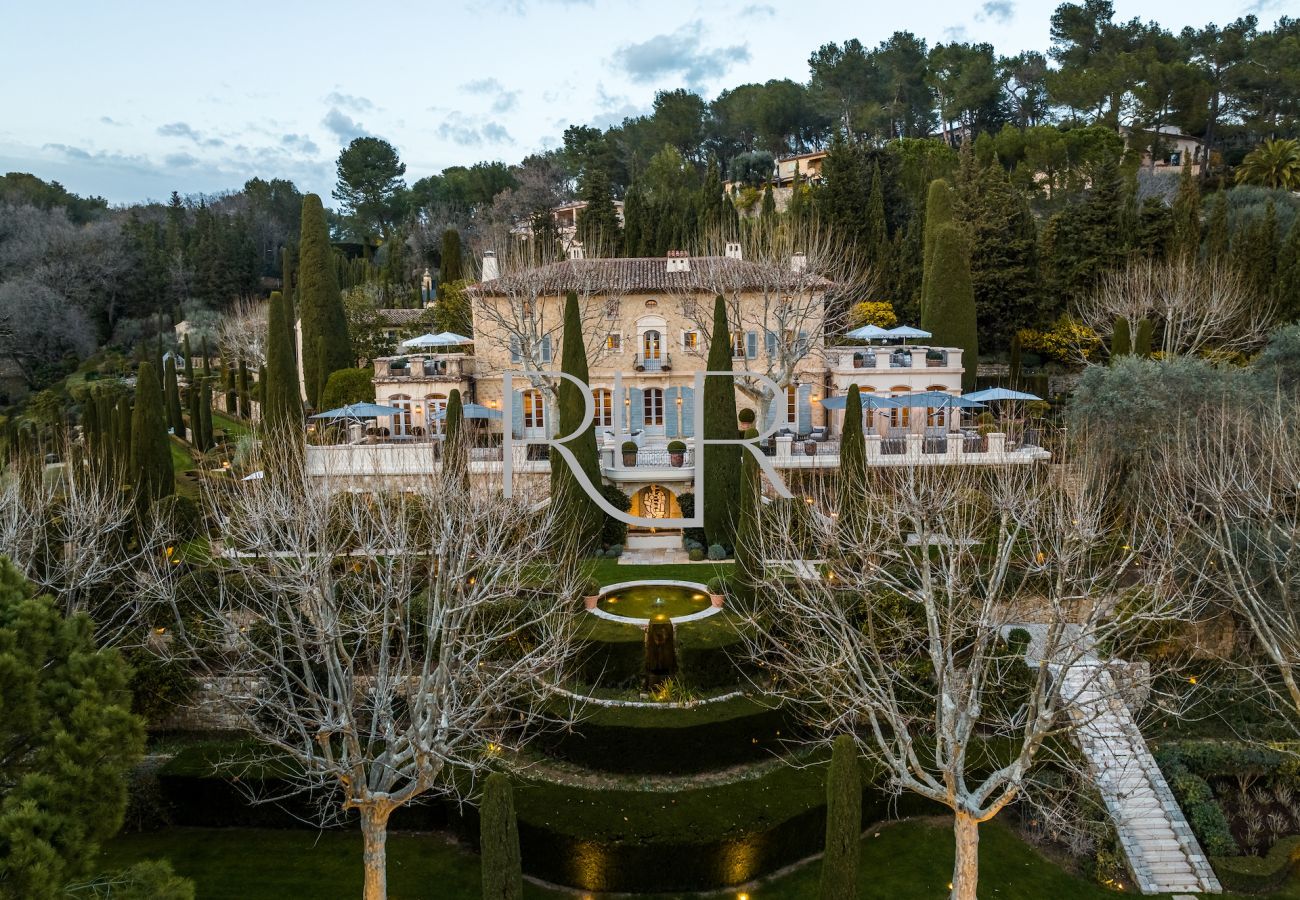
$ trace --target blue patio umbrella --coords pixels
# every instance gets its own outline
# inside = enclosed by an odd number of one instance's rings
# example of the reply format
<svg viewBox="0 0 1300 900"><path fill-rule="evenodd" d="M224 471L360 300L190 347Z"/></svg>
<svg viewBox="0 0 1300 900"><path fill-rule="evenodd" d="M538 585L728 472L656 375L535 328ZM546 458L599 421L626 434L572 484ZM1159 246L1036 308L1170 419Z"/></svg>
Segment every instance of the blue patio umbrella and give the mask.
<svg viewBox="0 0 1300 900"><path fill-rule="evenodd" d="M982 402L1015 400L1022 401L1039 401L1043 400L1035 394L1017 391L1001 387L997 387L969 393L963 396L967 399Z"/></svg>
<svg viewBox="0 0 1300 900"><path fill-rule="evenodd" d="M969 395L963 396L957 396L938 391L927 391L903 395L895 398L899 404L914 408L919 407L981 408L985 408L983 404Z"/></svg>
<svg viewBox="0 0 1300 900"><path fill-rule="evenodd" d="M359 402L335 409L316 414L309 418L318 420L351 419L357 420L404 415L404 411L398 408L367 402Z"/></svg>
<svg viewBox="0 0 1300 900"><path fill-rule="evenodd" d="M930 332L918 328L907 326L899 326L888 330L887 335L893 338L909 339L913 337L917 339L933 337Z"/></svg>
<svg viewBox="0 0 1300 900"><path fill-rule="evenodd" d="M895 337L890 331L875 325L871 324L854 329L846 333L845 337L856 340L880 340Z"/></svg>
<svg viewBox="0 0 1300 900"><path fill-rule="evenodd" d="M467 403L462 406L462 416L466 419L503 419L503 412L475 403ZM438 410L433 416L433 420L444 420L447 414L445 407Z"/></svg>
<svg viewBox="0 0 1300 900"><path fill-rule="evenodd" d="M905 405L896 398L865 393L861 393L860 397L863 410L876 409L890 409L899 408ZM839 395L821 401L823 408L831 410L845 410L847 403L847 396Z"/></svg>

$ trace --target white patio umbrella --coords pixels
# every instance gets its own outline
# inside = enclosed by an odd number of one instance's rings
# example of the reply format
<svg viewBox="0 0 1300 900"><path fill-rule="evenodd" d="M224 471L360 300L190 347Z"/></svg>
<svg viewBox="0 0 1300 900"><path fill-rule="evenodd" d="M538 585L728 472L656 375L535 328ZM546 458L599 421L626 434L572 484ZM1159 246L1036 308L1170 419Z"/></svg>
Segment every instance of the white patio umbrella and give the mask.
<svg viewBox="0 0 1300 900"><path fill-rule="evenodd" d="M918 339L933 337L930 332L918 328L907 326L899 326L888 330L888 336L894 338L902 338L905 343L907 339L915 338Z"/></svg>
<svg viewBox="0 0 1300 900"><path fill-rule="evenodd" d="M474 343L472 338L452 332L446 331L437 333L428 333L402 342L400 346L410 349L416 349L465 345Z"/></svg>
<svg viewBox="0 0 1300 900"><path fill-rule="evenodd" d="M873 324L869 324L846 332L845 337L855 340L879 340L891 338L895 336L888 330Z"/></svg>

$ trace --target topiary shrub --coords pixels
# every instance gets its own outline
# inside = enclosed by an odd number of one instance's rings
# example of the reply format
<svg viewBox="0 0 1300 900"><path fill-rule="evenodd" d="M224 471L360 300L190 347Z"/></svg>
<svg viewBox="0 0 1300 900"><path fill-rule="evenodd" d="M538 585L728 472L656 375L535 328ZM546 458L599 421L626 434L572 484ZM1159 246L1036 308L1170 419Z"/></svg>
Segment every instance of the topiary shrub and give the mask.
<svg viewBox="0 0 1300 900"><path fill-rule="evenodd" d="M622 544L612 544L606 551L606 556L609 558L615 558L620 557L624 549Z"/></svg>
<svg viewBox="0 0 1300 900"><path fill-rule="evenodd" d="M697 547L689 550L688 557L691 561L696 562L703 561L705 558L705 551Z"/></svg>
<svg viewBox="0 0 1300 900"><path fill-rule="evenodd" d="M636 454L639 448L634 441L629 440L623 442L621 446L621 452L625 454Z"/></svg>
<svg viewBox="0 0 1300 900"><path fill-rule="evenodd" d="M686 449L686 444L680 440L673 440L668 443L667 450L670 453L684 453Z"/></svg>
<svg viewBox="0 0 1300 900"><path fill-rule="evenodd" d="M738 422L745 428L751 427L756 420L756 413L752 408L744 407L738 413Z"/></svg>
<svg viewBox="0 0 1300 900"><path fill-rule="evenodd" d="M716 561L725 560L728 556L726 548L719 544L713 544L708 547L707 555L708 559Z"/></svg>
<svg viewBox="0 0 1300 900"><path fill-rule="evenodd" d="M605 515L601 535L601 546L621 545L626 541L627 524L609 515ZM630 497L616 486L611 484L601 486L601 493L607 502L615 508L623 512L629 511L631 507Z"/></svg>
<svg viewBox="0 0 1300 900"><path fill-rule="evenodd" d="M322 409L333 409L353 403L375 400L375 390L373 381L374 373L371 368L345 368L333 372L329 376L325 386L321 401Z"/></svg>
<svg viewBox="0 0 1300 900"><path fill-rule="evenodd" d="M712 594L724 594L726 591L726 582L724 578L720 576L716 576L707 583L708 592Z"/></svg>
<svg viewBox="0 0 1300 900"><path fill-rule="evenodd" d="M689 519L695 515L695 498L693 492L686 492L678 495L678 504L684 518ZM703 528L688 528L683 529L684 540L692 541L702 549L707 548L705 532Z"/></svg>

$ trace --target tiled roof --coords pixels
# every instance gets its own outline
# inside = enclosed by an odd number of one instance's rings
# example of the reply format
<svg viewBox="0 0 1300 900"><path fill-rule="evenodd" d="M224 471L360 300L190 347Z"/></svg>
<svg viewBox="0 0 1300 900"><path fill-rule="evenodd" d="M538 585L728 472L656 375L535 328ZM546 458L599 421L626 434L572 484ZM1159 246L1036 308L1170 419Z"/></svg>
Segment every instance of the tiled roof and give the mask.
<svg viewBox="0 0 1300 900"><path fill-rule="evenodd" d="M390 308L376 310L377 316L387 324L395 326L402 326L415 324L421 321L423 316L429 311L423 308Z"/></svg>
<svg viewBox="0 0 1300 900"><path fill-rule="evenodd" d="M525 292L541 295L558 295L571 290L588 294L653 293L710 293L721 290L799 289L806 290L812 287L829 287L832 283L811 274L796 274L785 268L726 257L689 257L689 271L668 271L669 259L662 257L569 260L552 263L518 274L511 274L473 286L471 292L489 295L515 294Z"/></svg>

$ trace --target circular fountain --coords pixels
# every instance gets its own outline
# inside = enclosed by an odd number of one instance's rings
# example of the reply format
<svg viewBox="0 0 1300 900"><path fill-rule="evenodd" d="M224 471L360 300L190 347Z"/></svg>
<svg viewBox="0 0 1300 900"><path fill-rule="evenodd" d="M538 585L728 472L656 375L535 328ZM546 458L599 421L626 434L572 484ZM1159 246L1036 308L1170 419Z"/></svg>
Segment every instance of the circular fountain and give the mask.
<svg viewBox="0 0 1300 900"><path fill-rule="evenodd" d="M595 607L589 611L600 618L644 627L653 622L670 622L676 625L705 618L720 611L720 607L713 605L706 585L692 582L659 580L626 582L607 586L601 590Z"/></svg>

